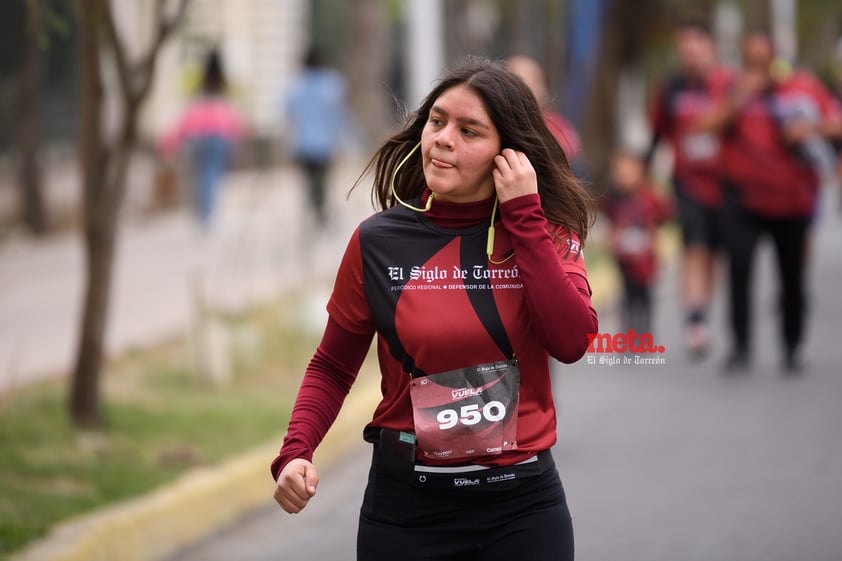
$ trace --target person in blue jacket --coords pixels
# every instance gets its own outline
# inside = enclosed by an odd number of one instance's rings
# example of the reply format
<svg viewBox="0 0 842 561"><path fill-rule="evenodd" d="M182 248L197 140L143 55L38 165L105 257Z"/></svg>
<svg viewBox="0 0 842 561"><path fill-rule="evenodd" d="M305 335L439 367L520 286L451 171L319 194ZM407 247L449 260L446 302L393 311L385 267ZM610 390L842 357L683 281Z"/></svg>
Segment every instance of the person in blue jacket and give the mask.
<svg viewBox="0 0 842 561"><path fill-rule="evenodd" d="M320 53L317 49L311 48L305 56L303 70L289 91L286 100L286 113L289 125L290 142L293 158L306 174L308 182L309 199L317 221L322 225L326 223L326 177L342 141L346 118L345 100L346 88L344 79L338 72L325 66Z"/></svg>

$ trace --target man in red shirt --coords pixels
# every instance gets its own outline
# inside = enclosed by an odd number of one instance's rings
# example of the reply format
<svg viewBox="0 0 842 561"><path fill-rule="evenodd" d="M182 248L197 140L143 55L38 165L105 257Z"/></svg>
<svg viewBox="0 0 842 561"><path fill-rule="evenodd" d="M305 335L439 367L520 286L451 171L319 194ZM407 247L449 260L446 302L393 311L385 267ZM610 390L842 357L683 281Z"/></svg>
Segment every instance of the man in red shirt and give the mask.
<svg viewBox="0 0 842 561"><path fill-rule="evenodd" d="M805 254L809 222L815 211L819 183L814 152L809 148L823 137L839 137L842 132L842 112L838 103L816 78L802 70L780 72L782 65L776 64L773 46L768 31L753 31L744 37L742 46L743 70L730 95L713 121L714 126L724 131L723 165L726 177L725 238L730 260L731 306L731 325L733 333L733 351L726 364L728 370L746 370L750 365L750 329L751 307L749 290L756 246L761 235L770 235L775 247L782 290L782 329L785 369L789 372L799 371L798 349L802 341L805 308Z"/></svg>
<svg viewBox="0 0 842 561"><path fill-rule="evenodd" d="M703 354L708 345L707 313L714 286L716 254L721 244L720 217L722 198L720 167L720 140L717 134L704 128L704 124L727 89L733 73L718 64L713 39L705 23L689 19L678 24L674 38L679 68L661 87L655 97L650 111L653 136L647 160L651 160L655 149L661 140L667 141L673 152L673 182L682 232L683 246L681 291L686 313L688 350L695 356Z"/></svg>

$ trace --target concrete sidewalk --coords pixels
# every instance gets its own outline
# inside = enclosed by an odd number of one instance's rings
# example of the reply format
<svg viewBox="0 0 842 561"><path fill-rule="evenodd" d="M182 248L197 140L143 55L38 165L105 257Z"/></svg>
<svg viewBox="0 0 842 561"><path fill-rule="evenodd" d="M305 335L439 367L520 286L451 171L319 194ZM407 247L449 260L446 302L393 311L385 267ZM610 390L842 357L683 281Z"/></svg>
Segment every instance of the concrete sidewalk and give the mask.
<svg viewBox="0 0 842 561"><path fill-rule="evenodd" d="M364 166L362 162L351 159L338 163L331 177L330 209L336 220L324 231L315 228L308 210L303 178L296 169L287 167L230 173L223 186L215 228L210 232L200 231L187 209L174 210L145 219L133 218L122 225L118 245L111 307L107 330L107 353L112 356L133 348L144 348L187 333L195 318L197 298L201 295L217 308L237 310L274 297L295 286L312 286L317 299L328 289L348 237L358 222L371 212L367 188L363 185L347 202L344 197ZM48 377L67 377L73 364L84 283L82 237L73 231L44 240L18 239L0 246L0 394Z"/></svg>

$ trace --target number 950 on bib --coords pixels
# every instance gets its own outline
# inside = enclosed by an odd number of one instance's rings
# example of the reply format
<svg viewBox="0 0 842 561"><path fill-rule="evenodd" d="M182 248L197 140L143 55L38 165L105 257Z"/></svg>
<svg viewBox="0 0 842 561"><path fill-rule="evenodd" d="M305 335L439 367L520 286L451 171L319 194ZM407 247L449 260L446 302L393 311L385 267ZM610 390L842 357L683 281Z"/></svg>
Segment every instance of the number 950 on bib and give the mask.
<svg viewBox="0 0 842 561"><path fill-rule="evenodd" d="M517 411L520 376L518 364L514 361L499 361L417 378L411 381L410 389L417 442L423 456L431 458L468 458L474 456L496 455L506 450L516 449Z"/></svg>

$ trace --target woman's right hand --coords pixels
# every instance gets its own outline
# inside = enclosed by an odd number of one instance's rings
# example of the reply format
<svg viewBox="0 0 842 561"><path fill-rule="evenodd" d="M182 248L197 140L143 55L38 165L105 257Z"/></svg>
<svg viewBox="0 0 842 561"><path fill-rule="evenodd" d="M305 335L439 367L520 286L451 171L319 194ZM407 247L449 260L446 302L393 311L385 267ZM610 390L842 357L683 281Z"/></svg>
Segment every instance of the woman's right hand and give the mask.
<svg viewBox="0 0 842 561"><path fill-rule="evenodd" d="M299 513L308 503L311 498L315 495L318 484L318 474L312 463L306 460L298 458L291 461L285 466L278 477L274 494L274 498L284 511L291 514Z"/></svg>

